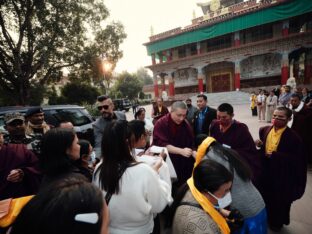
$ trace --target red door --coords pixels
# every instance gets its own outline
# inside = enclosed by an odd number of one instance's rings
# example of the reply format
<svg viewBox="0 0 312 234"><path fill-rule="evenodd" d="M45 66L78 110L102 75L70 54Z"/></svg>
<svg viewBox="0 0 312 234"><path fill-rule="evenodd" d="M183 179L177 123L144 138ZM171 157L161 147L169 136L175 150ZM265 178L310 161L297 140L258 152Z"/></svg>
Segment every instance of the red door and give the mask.
<svg viewBox="0 0 312 234"><path fill-rule="evenodd" d="M227 74L215 75L214 74L211 78L212 86L212 92L224 92L229 91L231 90L230 85L230 75L228 72Z"/></svg>

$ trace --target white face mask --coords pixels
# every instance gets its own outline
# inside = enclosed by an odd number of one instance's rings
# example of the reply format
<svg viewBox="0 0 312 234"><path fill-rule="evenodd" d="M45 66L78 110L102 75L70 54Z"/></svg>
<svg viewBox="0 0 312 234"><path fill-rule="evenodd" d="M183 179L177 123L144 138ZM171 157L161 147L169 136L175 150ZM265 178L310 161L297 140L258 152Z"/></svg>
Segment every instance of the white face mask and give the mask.
<svg viewBox="0 0 312 234"><path fill-rule="evenodd" d="M218 203L218 208L222 209L230 205L232 201L231 194L229 191L223 198L219 198L212 194L213 193L207 192L216 199L217 199Z"/></svg>

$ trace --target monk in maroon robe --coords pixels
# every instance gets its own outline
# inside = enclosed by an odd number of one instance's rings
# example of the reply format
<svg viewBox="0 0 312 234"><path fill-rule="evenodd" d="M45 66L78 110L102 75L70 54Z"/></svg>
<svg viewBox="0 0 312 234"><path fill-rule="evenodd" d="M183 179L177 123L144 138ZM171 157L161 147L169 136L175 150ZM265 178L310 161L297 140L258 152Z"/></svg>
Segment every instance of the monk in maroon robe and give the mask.
<svg viewBox="0 0 312 234"><path fill-rule="evenodd" d="M187 106L182 102L178 101L178 102L173 103L170 113L158 120L154 128L153 135L153 145L164 147L168 148L169 155L175 169L177 175L178 181L172 185L177 187L185 183L187 179L191 177L193 166L195 161L192 156L195 156L196 151L193 151L194 143L194 139L191 126L189 124L186 120Z"/></svg>
<svg viewBox="0 0 312 234"><path fill-rule="evenodd" d="M4 144L0 146L0 201L9 198L15 198L35 194L39 188L40 182L40 173L38 169L38 160L36 156L22 144Z"/></svg>
<svg viewBox="0 0 312 234"><path fill-rule="evenodd" d="M290 120L292 113L287 107L278 107L273 114L273 126L262 127L259 132L260 140L256 141L257 146L261 147L263 167L263 177L261 181L260 191L264 199L267 209L269 226L274 231L279 231L284 224L288 225L290 221L290 209L292 202L302 197L305 190L307 174L306 169L306 161L302 149L303 146L300 137L292 130L287 126L287 122ZM273 151L268 153L269 145L267 147L267 142L268 136L273 127L276 130L285 128L280 138L277 148Z"/></svg>
<svg viewBox="0 0 312 234"><path fill-rule="evenodd" d="M301 97L299 94L295 93L291 96L290 100L290 104L289 106L293 113L292 118L288 123L288 127L289 127L293 130L300 136L304 146L304 153L308 162L312 164L312 139L311 135L312 129L312 109L310 108L302 102L301 101Z"/></svg>
<svg viewBox="0 0 312 234"><path fill-rule="evenodd" d="M234 111L232 106L227 103L223 103L218 107L217 114L217 119L212 122L210 129L210 136L214 137L218 142L224 145L229 147L237 152L241 157L250 167L252 171L253 175L252 180L256 187L258 185L258 181L261 173L261 162L260 157L257 151L255 146L254 141L249 131L247 126L245 124L235 120L233 120L234 115Z"/></svg>

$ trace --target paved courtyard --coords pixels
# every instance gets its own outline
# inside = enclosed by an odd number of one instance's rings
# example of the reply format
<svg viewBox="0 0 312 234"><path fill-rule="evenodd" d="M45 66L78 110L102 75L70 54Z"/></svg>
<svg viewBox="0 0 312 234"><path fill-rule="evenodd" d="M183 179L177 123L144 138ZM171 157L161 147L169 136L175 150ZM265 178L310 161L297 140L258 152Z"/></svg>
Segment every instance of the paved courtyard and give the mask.
<svg viewBox="0 0 312 234"><path fill-rule="evenodd" d="M290 225L284 227L280 233L283 234L312 234L312 169L310 166L308 173L308 178L306 190L304 195L301 199L294 202L291 209L291 220ZM252 117L251 112L249 108L249 104L246 103L241 105L233 103L234 109L235 119L246 124L247 124L252 135L254 139L258 139L258 131L261 126L264 126L268 123L258 122L257 117ZM145 108L147 112L145 116L150 117L152 105L146 105ZM133 119L133 115L131 111L126 113L128 121L129 120ZM274 232L269 231L269 234L273 234ZM216 108L216 105L212 105L212 107ZM192 104L195 104L194 100ZM209 103L209 96L208 101ZM194 98L191 99L195 100ZM280 195L283 196L283 194Z"/></svg>

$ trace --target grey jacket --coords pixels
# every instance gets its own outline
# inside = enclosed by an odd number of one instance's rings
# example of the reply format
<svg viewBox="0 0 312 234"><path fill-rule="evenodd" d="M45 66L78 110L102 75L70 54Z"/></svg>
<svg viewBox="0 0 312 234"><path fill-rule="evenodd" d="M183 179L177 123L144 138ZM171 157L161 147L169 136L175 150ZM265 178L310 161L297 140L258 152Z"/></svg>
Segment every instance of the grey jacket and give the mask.
<svg viewBox="0 0 312 234"><path fill-rule="evenodd" d="M94 150L97 158L100 159L101 157L101 146L102 136L105 128L107 124L111 122L113 120L109 120L102 118L104 117L100 117L93 123L94 137L95 141ZM124 112L118 111L114 111L114 118L112 119L122 120L126 120L126 116Z"/></svg>

